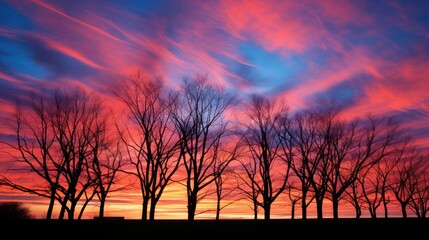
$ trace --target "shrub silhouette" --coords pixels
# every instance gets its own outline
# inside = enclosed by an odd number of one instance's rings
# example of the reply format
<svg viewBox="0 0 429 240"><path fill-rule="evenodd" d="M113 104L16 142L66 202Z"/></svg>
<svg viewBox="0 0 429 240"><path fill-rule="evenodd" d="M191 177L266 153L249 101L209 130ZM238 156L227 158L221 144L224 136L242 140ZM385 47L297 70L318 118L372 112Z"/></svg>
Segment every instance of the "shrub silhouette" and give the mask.
<svg viewBox="0 0 429 240"><path fill-rule="evenodd" d="M4 203L0 203L0 219L28 219L32 218L32 216L29 208L23 205L23 203L19 202L2 202Z"/></svg>

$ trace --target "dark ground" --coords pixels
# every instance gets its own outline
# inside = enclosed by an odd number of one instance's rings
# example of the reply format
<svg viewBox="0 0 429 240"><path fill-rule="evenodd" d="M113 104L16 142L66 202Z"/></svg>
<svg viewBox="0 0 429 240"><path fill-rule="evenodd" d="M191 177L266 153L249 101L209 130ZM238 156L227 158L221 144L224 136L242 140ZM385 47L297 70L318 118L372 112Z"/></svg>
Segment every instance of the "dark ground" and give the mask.
<svg viewBox="0 0 429 240"><path fill-rule="evenodd" d="M222 220L218 221L206 220L198 220L191 222L184 220L158 220L151 222L143 222L139 220L122 220L118 219L98 220L43 220L39 219L25 220L14 220L2 221L2 236L13 236L6 239L25 239L29 238L38 239L133 239L234 239L327 239L355 239L361 237L365 239L429 239L429 219L418 219L414 218L402 219L341 219L336 221L332 219L317 220L313 219L307 220L272 220L268 221L260 220Z"/></svg>

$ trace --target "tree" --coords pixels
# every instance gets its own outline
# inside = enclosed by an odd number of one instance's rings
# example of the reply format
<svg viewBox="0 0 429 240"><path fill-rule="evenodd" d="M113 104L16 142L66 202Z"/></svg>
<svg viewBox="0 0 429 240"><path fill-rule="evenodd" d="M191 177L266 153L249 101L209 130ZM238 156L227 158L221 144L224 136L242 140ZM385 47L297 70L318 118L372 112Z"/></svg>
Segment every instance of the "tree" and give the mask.
<svg viewBox="0 0 429 240"><path fill-rule="evenodd" d="M409 142L406 138L401 145L397 144L393 145L393 149L390 154L374 164L375 165L364 171L363 176L360 181L366 203L367 203L370 214L372 218L376 218L377 214L376 212L378 207L383 203L384 211L384 215L386 219L388 216L388 210L387 205L390 201L387 193L390 187L391 179L391 173L409 147Z"/></svg>
<svg viewBox="0 0 429 240"><path fill-rule="evenodd" d="M162 80L149 78L141 74L137 74L123 82L112 91L125 105L127 110L126 115L126 119L122 126L118 126L119 134L126 147L126 151L130 162L134 169L133 171L123 171L137 177L142 195L142 220L154 220L156 207L165 189L170 182L172 177L179 167L182 154L180 151L181 137L176 131L170 117L175 98L171 97L164 86Z"/></svg>
<svg viewBox="0 0 429 240"><path fill-rule="evenodd" d="M241 158L240 162L244 170L244 174L240 173L236 173L235 176L237 180L237 187L244 196L244 197L249 199L252 204L251 208L253 211L253 217L256 221L258 218L258 212L259 202L258 200L261 193L258 189L255 181L252 181L252 179L256 179L258 172L258 166L256 161L243 161Z"/></svg>
<svg viewBox="0 0 429 240"><path fill-rule="evenodd" d="M330 141L329 166L327 173L328 185L328 191L330 194L330 198L333 204L333 218L338 220L338 211L339 201L345 192L355 181L357 177L356 172L353 172L353 161L351 158L351 153L355 146L355 142L357 122L354 121L349 123L338 120L336 120L332 125L332 130L330 136L329 135ZM353 203L355 207L357 216L360 216L360 209L356 208L360 205L356 200ZM357 194L357 190L354 185L353 194Z"/></svg>
<svg viewBox="0 0 429 240"><path fill-rule="evenodd" d="M65 90L59 89L54 92L51 100L50 115L50 123L59 152L57 156L61 159L61 164L56 167L62 168L61 173L62 180L60 189L61 195L57 195L57 200L61 203L60 220L64 217L66 211L68 215L68 219L74 219L74 215L77 205L84 195L97 184L96 179L92 173L91 169L93 165L95 145L99 145L103 140L97 138L99 134L102 134L106 129L102 104L99 98L94 95L88 94L76 87L75 89ZM78 217L82 217L83 207ZM87 198L86 202L90 201L93 198Z"/></svg>
<svg viewBox="0 0 429 240"><path fill-rule="evenodd" d="M241 152L241 145L240 143L241 139L234 140L232 135L227 139L227 143L217 142L214 148L214 152L217 154L214 156L215 160L213 166L213 171L216 177L214 182L215 186L216 196L216 215L215 219L218 220L220 219L220 211L233 203L241 199L236 199L221 207L221 200L226 198L235 195L236 189L228 187L227 182L233 174L232 169L229 168L231 162L238 159ZM224 164L228 164L228 168L224 168Z"/></svg>
<svg viewBox="0 0 429 240"><path fill-rule="evenodd" d="M207 76L198 74L195 79L186 79L181 86L178 100L172 108L171 116L180 137L182 139L180 147L183 158L183 163L185 170L186 178L185 183L187 195L188 220L194 220L198 202L206 196L201 191L214 182L227 167L233 158L222 159L222 163L217 162L218 145L225 138L228 127L227 121L224 116L225 111L232 103L233 98L221 88L217 88L209 84ZM218 164L219 168L213 168L213 164Z"/></svg>
<svg viewBox="0 0 429 240"><path fill-rule="evenodd" d="M423 164L421 172L422 171L423 172L421 177L417 179L417 184L415 193L412 198L411 203L411 210L415 213L418 218L426 218L429 211L429 164L427 161ZM427 159L428 157L429 156L424 157Z"/></svg>
<svg viewBox="0 0 429 240"><path fill-rule="evenodd" d="M104 217L105 206L109 193L121 191L128 186L118 187L114 188L113 186L118 184L120 182L121 178L119 174L123 167L125 163L124 162L120 145L116 140L113 141L109 141L102 144L96 144L92 145L94 157L93 156L92 169L93 173L96 183L94 186L94 192L99 200L100 201L99 214L99 219ZM105 136L95 136L98 138L105 139Z"/></svg>
<svg viewBox="0 0 429 240"><path fill-rule="evenodd" d="M3 202L1 203L0 204L0 220L21 219L30 219L34 217L31 214L30 209L21 202Z"/></svg>
<svg viewBox="0 0 429 240"><path fill-rule="evenodd" d="M307 136L310 136L309 141L311 142L310 147L305 154L301 154L303 158L303 165L307 172L310 185L316 201L317 219L323 219L323 205L326 193L329 191L329 174L332 167L333 138L336 121L337 112L333 105L322 106L328 109L314 110L309 113L309 117L314 119L307 122L310 123L307 127Z"/></svg>
<svg viewBox="0 0 429 240"><path fill-rule="evenodd" d="M90 169L92 165L94 149L90 147L94 142L99 131L106 131L102 125L103 109L101 102L95 94L89 94L78 88L70 89L57 89L40 94L35 94L28 109L18 106L15 117L16 144L6 143L20 154L12 154L16 161L23 163L21 171L30 172L32 176L38 179L39 186L20 185L5 177L2 178L2 183L18 190L48 198L50 199L47 218L51 218L54 202L58 201L61 205L59 218L63 219L67 211L68 219L73 219L76 208L82 197L90 189L94 187L95 181Z"/></svg>
<svg viewBox="0 0 429 240"><path fill-rule="evenodd" d="M307 208L313 199L316 199L317 209L317 215L319 219L323 217L322 213L323 199L327 188L325 152L326 145L326 138L321 127L321 120L314 111L303 111L296 114L293 119L291 133L295 153L292 161L291 162L291 168L295 175L299 180L301 184L300 189L302 193L301 205L302 209L302 218L307 219ZM314 195L309 198L309 194L312 189Z"/></svg>
<svg viewBox="0 0 429 240"><path fill-rule="evenodd" d="M29 185L20 183L2 175L0 181L1 185L9 186L13 189L47 198L50 200L49 203L46 218L51 220L57 191L60 186L59 181L61 174L63 168L57 168L62 165L59 159L55 158L54 151L55 153L54 144L55 140L50 123L48 96L33 94L33 97L28 104L28 108L24 108L25 99L16 99L17 103L14 118L14 122L11 124L16 134L16 143L2 142L18 153L10 153L13 160L22 166L12 172L16 172L35 175L37 185Z"/></svg>
<svg viewBox="0 0 429 240"><path fill-rule="evenodd" d="M396 199L400 203L403 218L407 218L407 208L415 195L419 192L418 184L420 179L424 179L427 169L425 169L426 160L424 156L415 148L409 148L400 155L400 159L394 169L392 173L393 177L391 185L391 189Z"/></svg>
<svg viewBox="0 0 429 240"><path fill-rule="evenodd" d="M362 178L357 179L362 189L363 198L368 208L371 218L377 218L377 209L380 207L383 200L382 194L381 194L383 186L383 182L382 177L380 173L376 167L368 168L362 176Z"/></svg>
<svg viewBox="0 0 429 240"><path fill-rule="evenodd" d="M363 189L362 193L367 197L369 193L364 189L370 181L373 186L376 194L380 194L380 198L374 198L368 202L375 201L369 209L375 214L375 210L373 207L379 206L386 198L385 191L388 176L394 163L390 164L388 158L393 152L403 132L398 123L391 117L376 117L369 115L366 118L357 122L345 123L338 123L336 132L333 141L334 147L331 161L332 165L332 170L329 176L330 182L330 189L333 205L334 218L338 219L338 203L347 188L352 185L354 181L361 181L359 184ZM365 172L360 179L357 179L361 172Z"/></svg>
<svg viewBox="0 0 429 240"><path fill-rule="evenodd" d="M354 207L355 211L355 215L356 219L360 218L362 214L362 210L364 209L364 197L360 181L357 179L362 179L360 178L362 177L358 176L356 181L353 181L350 185L348 189L346 189L344 199L348 202Z"/></svg>
<svg viewBox="0 0 429 240"><path fill-rule="evenodd" d="M287 188L288 194L287 192L288 199L291 203L291 219L295 219L296 206L302 198L298 189L296 188L298 187L294 187L294 182L291 182L287 184Z"/></svg>
<svg viewBox="0 0 429 240"><path fill-rule="evenodd" d="M248 196L251 196L255 202L254 206L261 206L264 210L264 220L270 220L271 205L284 190L288 180L290 165L290 153L283 154L283 150L287 152L290 147L290 142L286 143L288 137L278 133L283 133L287 134L287 130L281 131L279 126L290 126L288 125L281 125L279 121L286 121L287 109L283 107L277 109L275 103L268 99L254 94L251 99L247 111L246 118L242 124L243 128L243 140L248 149L249 155L249 161L242 160L241 164L247 177L245 180L250 188L246 190ZM254 198L254 196L260 196L262 199ZM282 157L287 160L282 161Z"/></svg>
<svg viewBox="0 0 429 240"><path fill-rule="evenodd" d="M333 140L334 145L332 157L331 161L332 169L329 175L330 182L329 186L333 203L334 219L338 219L338 205L339 201L348 188L352 188L348 193L348 197L364 197L369 208L371 214L375 214L375 210L379 207L383 199L380 194L381 190L377 184L382 184L381 175L375 174L376 170L374 166L382 161L389 156L392 152L393 147L403 132L393 118L387 117L375 117L371 115L367 115L364 119L358 119L357 122L345 123L340 123ZM349 199L357 211L357 216L361 215L361 200L357 199ZM372 185L374 188L369 189L367 185Z"/></svg>

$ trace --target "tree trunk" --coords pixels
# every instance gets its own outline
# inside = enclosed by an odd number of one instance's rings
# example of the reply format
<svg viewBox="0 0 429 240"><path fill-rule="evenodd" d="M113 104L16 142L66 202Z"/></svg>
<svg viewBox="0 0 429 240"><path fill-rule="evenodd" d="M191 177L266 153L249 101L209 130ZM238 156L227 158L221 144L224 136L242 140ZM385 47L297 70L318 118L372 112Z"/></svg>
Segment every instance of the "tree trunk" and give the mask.
<svg viewBox="0 0 429 240"><path fill-rule="evenodd" d="M76 203L74 203L72 202L71 206L68 212L68 219L70 220L74 220L74 215L75 211Z"/></svg>
<svg viewBox="0 0 429 240"><path fill-rule="evenodd" d="M55 201L55 194L53 190L52 192L49 204L47 213L46 218L46 219L50 220L52 217L53 210Z"/></svg>
<svg viewBox="0 0 429 240"><path fill-rule="evenodd" d="M148 212L147 214L148 206L148 200L145 198L144 197L142 204L142 213L141 220L147 220L147 218Z"/></svg>
<svg viewBox="0 0 429 240"><path fill-rule="evenodd" d="M307 191L305 190L304 189L304 184L302 184L303 189L302 192L302 198L301 202L302 208L302 219L307 219L307 210L306 195Z"/></svg>
<svg viewBox="0 0 429 240"><path fill-rule="evenodd" d="M384 217L387 218L388 218L388 210L387 206L388 202L384 200L383 201L384 213Z"/></svg>
<svg viewBox="0 0 429 240"><path fill-rule="evenodd" d="M196 195L193 191L189 197L188 195L188 219L189 221L193 221L195 219L196 205Z"/></svg>
<svg viewBox="0 0 429 240"><path fill-rule="evenodd" d="M293 201L292 203L291 214L291 218L292 220L295 219L295 208L296 202Z"/></svg>
<svg viewBox="0 0 429 240"><path fill-rule="evenodd" d="M64 201L61 206L61 209L59 215L59 219L62 219L60 220L64 219L66 209L67 201L64 200ZM65 197L64 199L66 199Z"/></svg>
<svg viewBox="0 0 429 240"><path fill-rule="evenodd" d="M375 207L371 206L369 206L369 210L371 218L376 219L377 217L376 211Z"/></svg>
<svg viewBox="0 0 429 240"><path fill-rule="evenodd" d="M319 220L323 219L323 199L319 200L316 200L317 210L317 219Z"/></svg>
<svg viewBox="0 0 429 240"><path fill-rule="evenodd" d="M102 197L100 200L99 214L99 218L102 219L104 217L105 201L105 197Z"/></svg>
<svg viewBox="0 0 429 240"><path fill-rule="evenodd" d="M339 219L338 209L339 203L338 198L334 195L332 196L333 212L333 218L335 219Z"/></svg>
<svg viewBox="0 0 429 240"><path fill-rule="evenodd" d="M264 219L266 220L270 220L271 204L272 203L267 203L267 201L264 205Z"/></svg>
<svg viewBox="0 0 429 240"><path fill-rule="evenodd" d="M403 218L407 218L407 214L406 209L407 204L405 203L401 203L402 214Z"/></svg>
<svg viewBox="0 0 429 240"><path fill-rule="evenodd" d="M219 220L220 216L220 202L221 202L219 197L217 198L216 213L216 220Z"/></svg>
<svg viewBox="0 0 429 240"><path fill-rule="evenodd" d="M150 207L149 218L151 221L155 220L155 214L157 201L154 197L153 199L152 197Z"/></svg>
<svg viewBox="0 0 429 240"><path fill-rule="evenodd" d="M355 207L356 215L356 219L360 219L362 212L360 207L358 206L360 205L356 205Z"/></svg>
<svg viewBox="0 0 429 240"><path fill-rule="evenodd" d="M258 206L256 202L256 201L255 199L253 203L254 207L254 220L257 220L258 218Z"/></svg>

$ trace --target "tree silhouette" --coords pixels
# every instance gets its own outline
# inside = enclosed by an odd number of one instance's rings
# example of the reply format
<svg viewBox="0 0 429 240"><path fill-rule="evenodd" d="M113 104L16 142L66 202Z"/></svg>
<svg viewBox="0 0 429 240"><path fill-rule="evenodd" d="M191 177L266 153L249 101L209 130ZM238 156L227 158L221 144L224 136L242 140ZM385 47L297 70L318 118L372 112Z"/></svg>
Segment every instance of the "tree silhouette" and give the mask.
<svg viewBox="0 0 429 240"><path fill-rule="evenodd" d="M15 144L6 143L11 147L18 151L18 155L12 153L16 161L24 163L19 170L27 172L38 179L38 186L21 185L5 177L2 178L2 183L18 190L50 199L47 215L47 219L51 219L54 202L59 201L61 208L58 218L63 219L66 213L69 219L74 219L75 210L82 197L89 194L84 205L92 199L94 192L89 193L90 189L95 189L96 181L91 170L94 157L94 146L98 145L96 136L105 130L103 110L101 102L97 96L89 94L78 88L64 89L59 88L52 91L47 91L42 94L34 96L28 109L18 106L15 118L16 140ZM79 215L82 216L84 207Z"/></svg>
<svg viewBox="0 0 429 240"><path fill-rule="evenodd" d="M295 183L293 182L289 182L287 185L287 195L288 199L291 203L291 219L295 219L296 209L296 207L302 197L300 194L300 191L295 187Z"/></svg>
<svg viewBox="0 0 429 240"><path fill-rule="evenodd" d="M247 177L243 179L250 188L245 190L248 196L252 197L255 206L261 206L264 210L264 219L269 221L271 213L271 205L285 189L290 170L290 161L282 161L283 149L286 153L283 155L284 159L290 159L290 155L288 154L286 149L291 149L287 142L288 138L278 133L287 133L287 131L281 131L279 126L289 126L287 125L281 125L279 121L287 121L287 110L283 107L277 109L275 103L266 98L257 95L253 95L250 103L249 103L246 116L247 117L242 124L243 128L243 136L244 142L248 149L249 155L248 160L242 160L241 164ZM262 199L254 198L254 196L260 196ZM280 136L284 137L284 143Z"/></svg>
<svg viewBox="0 0 429 240"><path fill-rule="evenodd" d="M216 177L214 182L215 186L216 196L216 214L215 219L218 220L220 219L220 211L226 207L241 199L236 199L231 201L227 204L221 207L221 200L230 197L236 196L236 189L231 187L227 183L230 178L234 177L233 170L229 168L231 162L238 159L241 153L241 139L234 140L231 135L227 143L223 143L219 142L214 146L214 152L217 154L214 156L215 160L213 166L213 171ZM228 168L224 168L224 164L228 164Z"/></svg>
<svg viewBox="0 0 429 240"><path fill-rule="evenodd" d="M225 111L232 103L232 96L223 90L210 85L207 76L198 74L195 79L186 79L181 86L179 98L172 110L172 118L179 135L182 140L181 145L181 151L183 155L183 163L186 174L185 186L186 186L188 214L188 220L194 220L198 202L207 195L200 191L204 189L217 179L219 175L225 170L233 158L222 159L222 163L217 162L218 144L226 138L227 126L227 122L224 116ZM213 168L214 163L218 165L218 168Z"/></svg>
<svg viewBox="0 0 429 240"><path fill-rule="evenodd" d="M423 172L421 176L417 180L416 190L415 193L412 198L411 203L411 210L415 213L418 218L426 218L429 211L429 162L425 161L426 162L421 164L423 164L421 171ZM428 156L425 156L426 161L428 158Z"/></svg>
<svg viewBox="0 0 429 240"><path fill-rule="evenodd" d="M21 219L30 219L34 217L32 216L29 208L25 206L22 202L3 202L1 203L0 204L0 220Z"/></svg>
<svg viewBox="0 0 429 240"><path fill-rule="evenodd" d="M118 127L120 137L125 145L130 163L134 169L133 171L124 171L137 177L142 195L142 220L155 220L155 214L156 206L170 180L180 165L180 161L182 154L180 151L181 140L175 129L170 117L170 113L175 99L168 95L167 91L161 80L149 78L141 74L137 74L123 82L113 90L114 94L125 104L127 110L126 115L127 117L123 125Z"/></svg>
<svg viewBox="0 0 429 240"><path fill-rule="evenodd" d="M403 218L407 218L407 208L410 203L415 195L419 192L418 184L420 179L424 178L427 172L426 165L426 158L415 148L410 148L405 151L401 153L398 163L392 173L393 174L393 178L391 186L391 189L396 199L400 203Z"/></svg>
<svg viewBox="0 0 429 240"><path fill-rule="evenodd" d="M62 165L59 159L55 158L55 149L54 145L55 139L52 129L49 112L50 105L47 99L48 95L39 95L33 94L32 99L17 99L16 111L14 117L14 122L10 124L16 133L16 143L2 142L18 152L19 154L9 153L15 162L23 163L22 167L18 169L18 173L34 173L40 180L34 181L40 183L37 185L26 185L2 175L0 181L2 185L8 186L14 189L50 199L46 216L46 219L51 219L57 192L59 188L59 181L63 167L57 168ZM28 104L28 108L23 107Z"/></svg>
<svg viewBox="0 0 429 240"><path fill-rule="evenodd" d="M355 181L357 177L357 173L353 171L351 156L351 152L355 146L355 139L357 130L356 128L357 124L355 121L348 123L338 119L334 119L330 136L329 160L329 167L327 176L328 180L328 191L330 194L330 199L333 204L333 218L338 220L338 208L340 199L342 198L345 192ZM356 206L359 206L356 201Z"/></svg>
<svg viewBox="0 0 429 240"><path fill-rule="evenodd" d="M360 181L359 185L365 188L370 181L374 187L372 193L380 194L379 198L373 198L369 202L373 202L370 207L370 212L375 213L374 207L377 207L386 199L387 179L394 163L389 165L388 159L392 154L403 132L398 123L391 118L377 118L370 115L359 122L353 122L347 127L336 134L338 136L334 142L334 149L333 159L334 173L330 179L337 179L337 182L331 181L330 187L334 187L335 191L332 191L332 195L334 211L334 218L338 218L338 201L349 186L355 181ZM369 196L367 191L362 191L365 197ZM358 175L363 178L357 179ZM368 174L367 172L373 172ZM359 173L364 172L364 174Z"/></svg>
<svg viewBox="0 0 429 240"><path fill-rule="evenodd" d="M96 182L94 186L94 192L99 200L100 201L99 214L99 219L104 217L105 206L109 193L116 192L123 190L128 186L118 187L112 187L118 184L123 177L119 177L119 173L122 169L125 163L122 154L121 148L119 143L116 140L112 141L106 142L100 146L97 144L93 145L93 152L94 156L92 169ZM81 214L79 218L83 217Z"/></svg>
<svg viewBox="0 0 429 240"><path fill-rule="evenodd" d="M62 178L60 191L63 195L57 196L57 200L61 203L61 209L59 217L61 220L67 211L68 219L74 219L74 214L77 206L82 197L87 195L88 191L96 189L97 181L91 170L94 159L98 154L94 154L95 147L101 144L104 140L99 138L106 129L104 122L105 116L100 99L95 95L88 94L78 88L67 90L56 90L51 100L53 105L51 109L51 123L56 142L61 154L59 156L62 160L62 164L57 167L62 167ZM86 202L90 201L93 197L85 198ZM80 217L81 217L84 209L81 209ZM93 190L90 194L93 196L94 192Z"/></svg>
<svg viewBox="0 0 429 240"><path fill-rule="evenodd" d="M318 190L318 186L322 187L318 193L319 201L322 201L324 193L323 187L327 185L323 181L327 178L317 178L316 173L318 170L322 155L318 148L316 144L320 143L319 147L325 147L322 143L323 139L319 139L320 141L315 140L321 135L317 135L318 125L317 119L314 112L308 111L306 112L300 112L296 114L292 120L292 126L290 135L293 137L293 144L295 153L291 164L291 168L294 173L294 176L300 180L302 218L307 220L307 208L314 198L316 200L316 194L313 196L308 196L312 188ZM322 213L319 209L321 206L321 202L319 202L318 213L319 219ZM318 180L322 180L322 184L318 184Z"/></svg>
<svg viewBox="0 0 429 240"><path fill-rule="evenodd" d="M363 172L362 177L358 179L361 185L364 198L371 216L373 218L377 218L377 210L383 203L384 211L384 215L386 219L388 216L388 210L387 205L390 201L387 195L388 190L390 189L391 179L391 173L401 159L404 153L409 150L409 141L404 139L402 145L399 145L400 143L394 145L390 155L385 157L376 163L372 167L368 168Z"/></svg>
<svg viewBox="0 0 429 240"><path fill-rule="evenodd" d="M283 103L258 95L246 99L244 110L239 112L242 118L234 126L225 113L235 100L225 89L210 85L206 75L197 75L195 79L187 79L175 90L167 89L162 80L138 74L115 86L111 92L125 107L125 115L121 122L114 122L98 96L78 88L45 90L30 97L18 99L11 123L14 141L4 140L13 167L0 174L0 185L48 199L47 220L53 217L54 207L59 207L59 219L69 219L82 218L87 207L94 199L100 202L99 217L104 217L105 205L109 193L123 190L128 186L116 187L122 178L132 175L138 182L142 196L142 220L154 220L156 207L166 187L172 183L185 185L189 220L195 219L198 202L210 195L215 195L216 205L216 212L215 219L219 221L221 210L244 197L251 201L254 219L258 219L258 211L263 209L266 221L271 218L272 204L281 196L291 203L291 217L295 219L296 205L301 204L302 219L307 219L307 209L315 203L318 220L323 218L323 204L330 199L334 219L338 219L340 203L345 200L354 207L357 219L367 210L372 218L377 218L377 210L384 207L384 217L388 218L388 206L399 202L403 218L407 218L407 211L411 211L419 218L426 218L429 208L428 166L426 150L416 148L405 135L405 129L392 117L377 117L369 115L348 121L341 119L341 110L332 102L323 102L291 114ZM23 182L17 179L24 174L31 181ZM14 205L10 209L23 207Z"/></svg>
<svg viewBox="0 0 429 240"><path fill-rule="evenodd" d="M362 174L358 174L357 180L352 182L349 187L345 191L345 195L344 199L348 202L354 207L355 211L355 218L358 219L361 217L363 209L365 208L364 205L365 201L364 199L364 195L362 190L361 183L359 180L361 178L360 175Z"/></svg>
<svg viewBox="0 0 429 240"><path fill-rule="evenodd" d="M258 212L259 202L258 200L261 193L258 189L256 182L251 179L256 179L258 172L258 165L256 161L250 161L246 162L241 159L239 160L245 171L244 173L239 172L234 174L237 180L237 187L244 196L245 198L249 199L252 204L251 208L253 211L253 219L258 220Z"/></svg>

